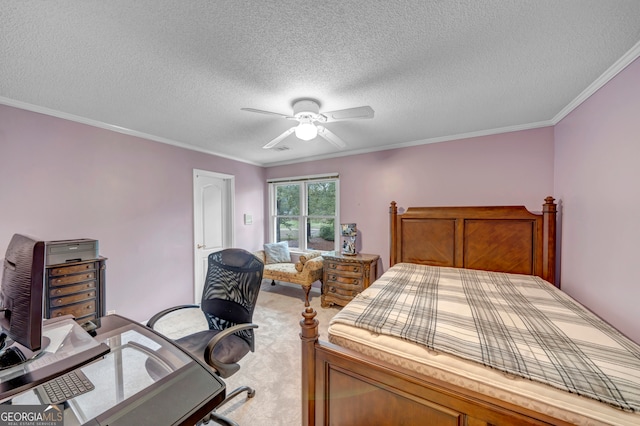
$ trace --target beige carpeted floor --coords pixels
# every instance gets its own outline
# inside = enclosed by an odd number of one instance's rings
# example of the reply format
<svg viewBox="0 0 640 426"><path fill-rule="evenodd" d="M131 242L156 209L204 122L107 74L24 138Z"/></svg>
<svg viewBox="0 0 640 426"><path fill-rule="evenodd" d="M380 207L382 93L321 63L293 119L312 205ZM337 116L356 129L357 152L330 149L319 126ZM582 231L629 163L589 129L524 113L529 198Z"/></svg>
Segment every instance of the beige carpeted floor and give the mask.
<svg viewBox="0 0 640 426"><path fill-rule="evenodd" d="M245 384L253 387L256 391L255 398L247 399L245 394L240 395L220 409L219 413L228 417L241 425L292 425L299 426L301 422L301 382L299 322L302 318L301 313L304 308L304 293L300 286L283 283L271 287L270 281L265 280L262 285L253 319L259 327L256 331L256 351L247 355L240 363L242 368L233 376L225 380L228 391ZM200 310L191 309L157 324L156 329L169 337L174 337L207 327ZM320 290L314 287L311 291L311 305L318 313L317 318L320 323L320 338L326 341L327 336L326 332L329 320L339 311L338 307L320 308Z"/></svg>

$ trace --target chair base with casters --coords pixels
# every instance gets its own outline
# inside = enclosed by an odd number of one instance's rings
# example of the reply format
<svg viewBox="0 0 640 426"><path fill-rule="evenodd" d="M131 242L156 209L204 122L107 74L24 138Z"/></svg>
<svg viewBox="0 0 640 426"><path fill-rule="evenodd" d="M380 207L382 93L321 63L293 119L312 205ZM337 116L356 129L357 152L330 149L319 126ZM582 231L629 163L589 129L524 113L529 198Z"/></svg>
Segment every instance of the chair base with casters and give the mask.
<svg viewBox="0 0 640 426"><path fill-rule="evenodd" d="M240 369L239 365L235 362L245 356L249 351L253 351L253 347L235 335L239 331L258 328L257 324L241 324L222 330L205 330L174 340L177 344L191 353L201 362L213 368L221 378L228 378ZM213 411L203 418L200 424L206 424L212 421L219 424L234 426L238 424L217 413L218 409L242 393L247 392L247 399L255 397L255 390L248 386L240 386L227 394L224 400ZM164 310L155 315L147 322L147 326L153 329L156 323L163 317L173 312L183 309L200 309L200 305L181 305ZM225 351L216 351L216 348L223 348L218 343L227 338ZM155 368L152 362L148 362L146 367L152 376Z"/></svg>
<svg viewBox="0 0 640 426"><path fill-rule="evenodd" d="M219 424L230 426L238 426L238 424L227 418L218 414L216 411L225 404L237 396L243 393L243 392L247 392L247 398L253 398L255 395L255 390L248 386L242 386L237 388L227 395L225 399L220 403L216 409L203 418L200 424L204 424L205 425L212 421Z"/></svg>
<svg viewBox="0 0 640 426"><path fill-rule="evenodd" d="M196 426L205 425L212 421L219 424L226 426L239 426L239 424L223 416L221 416L214 412L211 412L200 421Z"/></svg>

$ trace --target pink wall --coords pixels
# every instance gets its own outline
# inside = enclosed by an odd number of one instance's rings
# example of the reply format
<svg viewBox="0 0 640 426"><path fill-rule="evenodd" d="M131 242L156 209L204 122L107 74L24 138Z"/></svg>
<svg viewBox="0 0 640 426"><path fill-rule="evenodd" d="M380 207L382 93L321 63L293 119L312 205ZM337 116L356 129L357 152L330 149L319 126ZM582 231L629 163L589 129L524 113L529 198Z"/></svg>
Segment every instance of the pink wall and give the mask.
<svg viewBox="0 0 640 426"><path fill-rule="evenodd" d="M0 244L0 259L13 233L24 233L45 240L91 238L100 240L100 253L107 257L107 308L136 320L143 320L165 307L193 301L193 239L192 172L194 168L229 174L236 176L235 232L236 246L252 250L261 247L263 240L264 172L263 168L89 126L36 113L0 105ZM242 220L242 213L253 213L254 225L246 226Z"/></svg>
<svg viewBox="0 0 640 426"><path fill-rule="evenodd" d="M637 305L640 298L640 269L638 265L638 245L640 241L640 167L638 163L640 156L640 59L639 58L555 126L555 194L562 199L562 287L561 288L640 344L640 310Z"/></svg>
<svg viewBox="0 0 640 426"><path fill-rule="evenodd" d="M540 211L545 197L553 194L553 128L544 128L384 151L354 156L267 168L267 178L309 175L336 172L340 173L340 192L341 222L356 222L361 236L361 252L381 254L385 271L389 264L389 203L396 200L398 207L450 205L524 205L532 211Z"/></svg>

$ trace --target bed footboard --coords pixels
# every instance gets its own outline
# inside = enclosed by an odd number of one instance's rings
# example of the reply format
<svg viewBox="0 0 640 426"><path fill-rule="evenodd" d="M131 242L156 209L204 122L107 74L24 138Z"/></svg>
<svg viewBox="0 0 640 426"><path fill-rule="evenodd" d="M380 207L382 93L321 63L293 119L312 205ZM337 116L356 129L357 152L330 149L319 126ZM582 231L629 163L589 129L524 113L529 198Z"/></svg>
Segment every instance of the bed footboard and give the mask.
<svg viewBox="0 0 640 426"><path fill-rule="evenodd" d="M391 366L335 345L318 340L318 322L315 318L316 312L308 304L308 298L300 321L302 346L302 425L347 425L374 424L378 425L419 424L461 426L517 425L571 425L558 419L432 378L420 376L400 368Z"/></svg>

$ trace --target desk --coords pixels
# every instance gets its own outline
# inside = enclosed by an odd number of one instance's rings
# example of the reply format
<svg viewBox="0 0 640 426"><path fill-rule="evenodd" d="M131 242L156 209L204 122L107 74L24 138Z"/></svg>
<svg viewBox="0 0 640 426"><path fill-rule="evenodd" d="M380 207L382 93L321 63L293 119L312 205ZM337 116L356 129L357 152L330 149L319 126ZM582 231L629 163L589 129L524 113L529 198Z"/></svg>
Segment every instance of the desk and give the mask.
<svg viewBox="0 0 640 426"><path fill-rule="evenodd" d="M154 423L161 424L194 425L217 406L225 398L225 383L207 367L160 334L144 326L117 315L110 315L99 319L97 329L93 332L97 341L108 345L111 350L104 358L82 367L82 372L96 385L94 390L65 402L64 422L65 426L84 424L95 425L138 425ZM13 398L11 404L42 404L32 388Z"/></svg>

